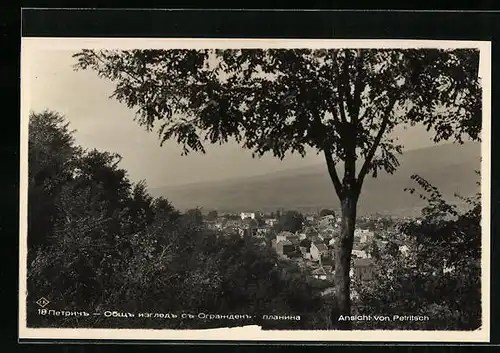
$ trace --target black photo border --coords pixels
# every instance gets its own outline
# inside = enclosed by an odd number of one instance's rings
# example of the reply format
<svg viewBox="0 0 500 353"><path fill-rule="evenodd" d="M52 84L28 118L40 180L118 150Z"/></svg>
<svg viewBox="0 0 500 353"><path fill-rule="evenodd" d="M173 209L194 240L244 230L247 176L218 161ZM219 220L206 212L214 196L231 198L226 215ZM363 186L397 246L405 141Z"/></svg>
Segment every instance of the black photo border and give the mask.
<svg viewBox="0 0 500 353"><path fill-rule="evenodd" d="M492 118L500 111L499 102L494 94L500 79L500 12L472 11L344 10L185 10L97 9L92 10L62 9L26 9L21 12L21 36L26 37L99 37L162 38L166 37L229 38L357 39L483 40L491 42L491 75L492 80L491 135L491 291L490 335L491 344L500 343L495 335L499 328L499 305L495 300L498 296L498 274L494 270L499 264L498 245L499 215L498 163L495 158L498 141L498 123ZM23 340L19 343L87 343L166 344L229 344L294 346L299 345L392 345L423 345L423 343L367 342L356 344L349 342L290 342L268 341L260 343L253 341L187 341L101 340ZM17 191L15 214L13 219L18 220L19 200ZM19 157L19 139L14 141L15 153ZM456 343L430 343L424 345L456 345ZM489 345L479 343L459 345ZM20 134L18 124L17 139ZM19 173L16 180L19 184ZM17 287L17 282L11 286Z"/></svg>

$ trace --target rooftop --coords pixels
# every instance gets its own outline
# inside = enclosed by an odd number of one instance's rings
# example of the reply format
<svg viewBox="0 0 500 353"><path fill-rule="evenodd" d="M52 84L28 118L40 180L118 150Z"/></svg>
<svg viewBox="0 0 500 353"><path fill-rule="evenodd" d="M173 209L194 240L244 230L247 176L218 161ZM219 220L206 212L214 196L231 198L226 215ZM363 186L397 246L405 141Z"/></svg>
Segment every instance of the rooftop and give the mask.
<svg viewBox="0 0 500 353"><path fill-rule="evenodd" d="M324 268L322 267L320 267L312 271L312 274L315 275L325 275L327 274Z"/></svg>
<svg viewBox="0 0 500 353"><path fill-rule="evenodd" d="M314 242L314 244L318 250L323 251L328 251L328 249L326 245L324 243Z"/></svg>
<svg viewBox="0 0 500 353"><path fill-rule="evenodd" d="M294 235L294 234L288 231L283 231L277 234L277 236L293 237Z"/></svg>
<svg viewBox="0 0 500 353"><path fill-rule="evenodd" d="M368 267L373 265L374 263L372 259L366 258L362 258L360 259L355 259L354 262L354 267Z"/></svg>

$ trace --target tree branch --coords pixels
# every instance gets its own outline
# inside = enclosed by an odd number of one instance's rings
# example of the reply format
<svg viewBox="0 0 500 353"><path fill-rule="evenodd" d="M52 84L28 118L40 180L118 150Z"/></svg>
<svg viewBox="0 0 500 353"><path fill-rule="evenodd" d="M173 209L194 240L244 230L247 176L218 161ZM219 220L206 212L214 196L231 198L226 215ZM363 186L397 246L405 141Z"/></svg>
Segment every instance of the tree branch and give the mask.
<svg viewBox="0 0 500 353"><path fill-rule="evenodd" d="M329 143L328 138L320 140L319 145L322 147L327 165L327 168L331 179L334 185L335 190L340 199L343 192L343 188L335 167L335 161L333 160L331 148L329 147ZM318 115L314 115L314 120L318 125L318 127L324 127L322 122ZM334 112L333 117L335 122L338 123L338 117Z"/></svg>
<svg viewBox="0 0 500 353"><path fill-rule="evenodd" d="M347 102L350 116L353 123L357 123L359 116L359 112L361 104L361 94L363 87L363 80L364 76L363 67L364 51L360 50L358 58L356 60L355 70L356 72L356 79L355 79L353 96L351 98L350 94L347 98Z"/></svg>
<svg viewBox="0 0 500 353"><path fill-rule="evenodd" d="M342 122L347 122L344 106L344 99L346 99L345 93L342 84L341 76L338 63L337 61L338 55L335 55L333 59L333 64L335 72L335 80L337 84L337 96L340 115Z"/></svg>
<svg viewBox="0 0 500 353"><path fill-rule="evenodd" d="M121 72L127 75L138 83L144 83L144 77L138 77L134 74L124 67L121 70ZM94 58L98 60L105 68L107 64L106 63L98 54L93 51L92 50L91 54Z"/></svg>
<svg viewBox="0 0 500 353"><path fill-rule="evenodd" d="M395 96L391 98L389 103L384 112L383 120L381 126L369 151L366 157L357 179L357 186L359 190L363 183L364 179L366 175L370 169L373 158L378 147L385 132L388 124L389 123L390 113L393 108L396 101L396 97Z"/></svg>
<svg viewBox="0 0 500 353"><path fill-rule="evenodd" d="M345 112L345 108L343 99L340 99L338 103L339 107L340 114L342 122L347 123L347 120Z"/></svg>
<svg viewBox="0 0 500 353"><path fill-rule="evenodd" d="M330 148L328 147L324 147L323 150L325 157L329 174L334 185L335 189L336 192L339 198L342 198L343 190L342 184L338 176L337 172L335 168L335 162L332 157L332 152Z"/></svg>

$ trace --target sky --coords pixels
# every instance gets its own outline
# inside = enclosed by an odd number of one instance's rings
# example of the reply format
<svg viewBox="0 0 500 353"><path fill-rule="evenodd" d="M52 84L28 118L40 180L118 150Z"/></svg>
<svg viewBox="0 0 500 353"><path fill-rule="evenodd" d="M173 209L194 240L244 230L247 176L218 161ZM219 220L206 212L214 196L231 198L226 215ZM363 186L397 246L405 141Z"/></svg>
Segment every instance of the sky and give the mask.
<svg viewBox="0 0 500 353"><path fill-rule="evenodd" d="M27 89L29 111L40 112L46 109L58 112L64 115L75 133L76 143L86 148L95 148L99 150L118 153L123 157L121 167L127 170L132 181L146 180L149 187L159 187L243 177L325 163L322 155L310 154L303 158L298 155L293 155L281 161L271 156L253 159L250 152L235 144L207 146L207 154L192 153L187 156L181 156L182 149L173 141L167 141L162 148L156 132L148 132L134 121L135 112L124 105L109 97L113 93L114 84L100 77L94 71L74 71L72 67L75 62L70 51L45 50L30 58L28 77L23 77L23 89ZM394 133L407 150L417 149L434 145L429 135L422 126L405 129L399 128Z"/></svg>

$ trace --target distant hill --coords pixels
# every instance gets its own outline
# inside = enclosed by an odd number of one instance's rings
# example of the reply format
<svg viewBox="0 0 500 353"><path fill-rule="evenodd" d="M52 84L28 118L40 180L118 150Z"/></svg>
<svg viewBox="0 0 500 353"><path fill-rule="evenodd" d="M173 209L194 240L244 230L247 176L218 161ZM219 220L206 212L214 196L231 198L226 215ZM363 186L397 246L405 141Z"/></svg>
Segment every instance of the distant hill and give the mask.
<svg viewBox="0 0 500 353"><path fill-rule="evenodd" d="M316 165L311 167L282 171L263 175L226 181L200 183L171 187L155 188L150 190L151 195L167 197L176 208L183 210L200 206L207 210L215 209L221 212L237 212L251 210L258 210L269 212L279 209L295 209L304 212L317 210L321 208L331 208L338 209L338 202L325 165ZM467 197L480 189L475 183L478 179L474 171L480 169L481 147L479 143L467 143L463 145L450 144L440 145L406 152L399 157L400 167L393 175L382 173L376 178L366 177L359 203L358 214L390 214L396 216L410 216L418 213L426 203L416 196L403 191L405 187L415 186L410 179L411 174L418 174L425 178L438 188L447 199L453 201L455 192Z"/></svg>

